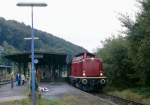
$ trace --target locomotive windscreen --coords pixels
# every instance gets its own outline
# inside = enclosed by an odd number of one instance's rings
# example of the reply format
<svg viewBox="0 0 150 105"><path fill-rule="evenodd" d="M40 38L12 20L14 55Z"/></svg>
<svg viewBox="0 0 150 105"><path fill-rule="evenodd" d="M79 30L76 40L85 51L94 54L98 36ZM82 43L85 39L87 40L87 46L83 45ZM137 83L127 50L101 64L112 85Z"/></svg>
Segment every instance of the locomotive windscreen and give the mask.
<svg viewBox="0 0 150 105"><path fill-rule="evenodd" d="M87 52L83 53L81 53L76 55L75 57L84 56L85 54L89 57L95 57L95 55L91 53Z"/></svg>

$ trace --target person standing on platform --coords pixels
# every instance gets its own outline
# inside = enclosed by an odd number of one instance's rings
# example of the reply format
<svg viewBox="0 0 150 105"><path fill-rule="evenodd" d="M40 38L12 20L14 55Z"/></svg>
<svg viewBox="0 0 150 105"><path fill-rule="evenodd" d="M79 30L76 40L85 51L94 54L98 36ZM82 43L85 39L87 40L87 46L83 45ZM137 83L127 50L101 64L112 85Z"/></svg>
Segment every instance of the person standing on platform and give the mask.
<svg viewBox="0 0 150 105"><path fill-rule="evenodd" d="M21 85L24 85L25 83L25 78L24 74L21 74Z"/></svg>
<svg viewBox="0 0 150 105"><path fill-rule="evenodd" d="M40 83L41 77L41 73L40 69L38 69L36 75L38 83Z"/></svg>
<svg viewBox="0 0 150 105"><path fill-rule="evenodd" d="M11 88L15 87L14 86L14 73L12 71L11 76Z"/></svg>
<svg viewBox="0 0 150 105"><path fill-rule="evenodd" d="M18 86L21 86L21 74L19 72L18 77Z"/></svg>
<svg viewBox="0 0 150 105"><path fill-rule="evenodd" d="M16 86L19 86L19 73L17 73L16 76Z"/></svg>

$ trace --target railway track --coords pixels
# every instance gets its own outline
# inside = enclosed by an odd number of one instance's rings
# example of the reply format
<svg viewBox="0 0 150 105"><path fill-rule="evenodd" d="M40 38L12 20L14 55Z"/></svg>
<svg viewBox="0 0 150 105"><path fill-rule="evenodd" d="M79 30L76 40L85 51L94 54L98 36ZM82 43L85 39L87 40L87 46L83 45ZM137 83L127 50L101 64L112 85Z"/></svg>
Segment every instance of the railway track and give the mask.
<svg viewBox="0 0 150 105"><path fill-rule="evenodd" d="M112 101L118 105L147 105L142 103L141 103L133 101L134 100L129 100L125 99L115 96L102 93L90 93L92 94L99 97ZM140 100L139 99L139 101L140 101Z"/></svg>
<svg viewBox="0 0 150 105"><path fill-rule="evenodd" d="M124 99L125 98L117 97L117 96L109 95L102 92L98 92L97 94L96 92L93 93L93 92L86 92L87 93L94 95L94 96L97 96L101 98L112 101L112 102L116 103L116 105L148 105L141 102L137 102L132 100ZM71 85L72 86L72 85ZM80 90L81 90L81 89ZM85 91L84 91L85 92ZM140 100L139 101L140 101Z"/></svg>
<svg viewBox="0 0 150 105"><path fill-rule="evenodd" d="M10 83L10 80L6 80L8 81L0 81L0 85L4 85Z"/></svg>

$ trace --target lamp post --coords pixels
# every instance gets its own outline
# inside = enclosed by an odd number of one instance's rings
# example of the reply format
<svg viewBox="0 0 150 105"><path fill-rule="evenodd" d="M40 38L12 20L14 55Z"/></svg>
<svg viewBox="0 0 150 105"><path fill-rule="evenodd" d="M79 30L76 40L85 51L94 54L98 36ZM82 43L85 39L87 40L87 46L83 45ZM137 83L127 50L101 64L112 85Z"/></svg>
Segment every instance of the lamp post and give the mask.
<svg viewBox="0 0 150 105"><path fill-rule="evenodd" d="M32 105L36 105L36 101L35 90L35 74L34 59L34 34L33 19L33 7L44 7L48 5L45 3L33 3L21 2L16 4L17 6L26 7L31 7L31 23L32 27L31 36L32 37L31 42L31 60L32 64L31 62L32 68L32 73L31 71L32 78L31 82L32 80Z"/></svg>
<svg viewBox="0 0 150 105"><path fill-rule="evenodd" d="M25 37L24 40L29 41L27 40L32 40L32 37ZM32 81L31 80L31 70L29 73L30 77L29 75L29 81ZM34 40L39 40L39 37L34 37ZM27 50L26 48L25 52L31 52L28 50L28 46L27 44ZM31 86L31 83L29 82L29 86ZM35 58L34 61L35 63Z"/></svg>

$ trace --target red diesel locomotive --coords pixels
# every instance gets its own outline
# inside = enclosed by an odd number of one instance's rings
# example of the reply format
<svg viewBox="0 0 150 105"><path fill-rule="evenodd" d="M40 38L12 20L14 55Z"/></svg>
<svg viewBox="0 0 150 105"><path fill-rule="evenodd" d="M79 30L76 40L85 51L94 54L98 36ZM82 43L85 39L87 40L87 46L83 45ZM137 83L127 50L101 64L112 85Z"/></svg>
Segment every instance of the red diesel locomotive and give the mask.
<svg viewBox="0 0 150 105"><path fill-rule="evenodd" d="M71 67L71 71L70 80L71 84L78 88L80 88L82 90L86 91L101 90L104 85L105 87L106 81L106 76L104 76L103 66L102 65L102 61L93 54L86 52L84 53L82 53L75 56L72 61Z"/></svg>

